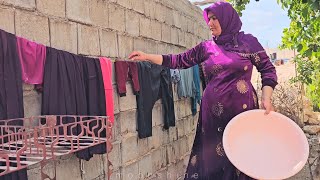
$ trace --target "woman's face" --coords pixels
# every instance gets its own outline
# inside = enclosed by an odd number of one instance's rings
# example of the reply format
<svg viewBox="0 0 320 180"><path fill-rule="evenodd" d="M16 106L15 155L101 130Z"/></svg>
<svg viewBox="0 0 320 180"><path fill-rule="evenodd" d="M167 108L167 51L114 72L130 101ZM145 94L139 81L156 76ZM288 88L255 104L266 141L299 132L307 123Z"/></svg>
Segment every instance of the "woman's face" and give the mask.
<svg viewBox="0 0 320 180"><path fill-rule="evenodd" d="M211 12L208 12L208 18L209 20L208 25L211 31L213 36L217 37L217 36L221 35L222 31L220 24L218 20L215 15Z"/></svg>

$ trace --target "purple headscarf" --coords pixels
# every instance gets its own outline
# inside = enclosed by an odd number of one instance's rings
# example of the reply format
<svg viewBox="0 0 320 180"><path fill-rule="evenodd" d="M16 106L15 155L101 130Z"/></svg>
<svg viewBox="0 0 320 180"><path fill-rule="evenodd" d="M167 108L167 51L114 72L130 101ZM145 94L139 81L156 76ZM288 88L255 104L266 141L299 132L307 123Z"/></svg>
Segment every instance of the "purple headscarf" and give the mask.
<svg viewBox="0 0 320 180"><path fill-rule="evenodd" d="M222 2L217 2L208 7L204 9L203 15L205 20L207 24L209 23L208 12L212 12L217 18L220 24L222 31L221 35L218 37L214 37L213 39L218 45L222 45L225 50L229 51L233 51L243 53L255 53L263 50L263 48L256 38L250 34L244 34L244 32L240 32L242 25L242 23L238 14L231 4L221 1Z"/></svg>

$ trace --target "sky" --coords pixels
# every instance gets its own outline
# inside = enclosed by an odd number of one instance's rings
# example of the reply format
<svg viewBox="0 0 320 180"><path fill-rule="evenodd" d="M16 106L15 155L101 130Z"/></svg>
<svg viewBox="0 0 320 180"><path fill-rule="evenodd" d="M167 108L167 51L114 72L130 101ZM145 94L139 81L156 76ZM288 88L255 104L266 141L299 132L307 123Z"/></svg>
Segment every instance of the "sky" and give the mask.
<svg viewBox="0 0 320 180"><path fill-rule="evenodd" d="M255 0L251 0L249 4L247 5L245 10L241 13L243 14L241 18L243 24L242 31L252 34L257 37L259 41L264 47L275 48L280 46L283 29L289 27L290 23L290 20L287 15L287 11L281 9L281 6L277 4L277 0L261 0L257 3ZM207 6L201 6L202 9ZM196 0L190 0L191 2Z"/></svg>

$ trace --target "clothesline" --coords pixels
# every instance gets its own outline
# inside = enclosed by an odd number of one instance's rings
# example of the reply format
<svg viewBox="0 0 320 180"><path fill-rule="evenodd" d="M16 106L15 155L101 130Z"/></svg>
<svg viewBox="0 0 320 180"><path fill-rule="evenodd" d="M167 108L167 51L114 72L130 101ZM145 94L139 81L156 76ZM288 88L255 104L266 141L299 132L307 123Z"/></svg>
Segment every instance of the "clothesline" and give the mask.
<svg viewBox="0 0 320 180"><path fill-rule="evenodd" d="M122 59L120 58L112 59L109 57L107 57L107 59L114 63L115 62L119 61L130 62L137 62L140 60L133 60L135 61L131 60ZM27 40L28 41L36 44L41 45L45 47L50 47L45 45L44 45L37 42L32 41L28 39L15 35L16 37ZM82 55L85 57L95 58L106 57L104 56L92 56L88 55L90 56ZM75 54L78 55L80 54ZM58 48L57 50L59 50Z"/></svg>

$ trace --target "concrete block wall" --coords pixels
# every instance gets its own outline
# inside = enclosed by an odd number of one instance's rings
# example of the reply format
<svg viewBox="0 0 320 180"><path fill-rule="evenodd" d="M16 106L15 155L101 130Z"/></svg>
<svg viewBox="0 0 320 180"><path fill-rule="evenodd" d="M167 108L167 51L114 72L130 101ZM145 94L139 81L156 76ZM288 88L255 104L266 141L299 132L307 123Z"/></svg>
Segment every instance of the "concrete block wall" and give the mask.
<svg viewBox="0 0 320 180"><path fill-rule="evenodd" d="M0 0L0 29L48 46L78 54L97 57L102 56L113 58L126 58L132 50L140 50L150 53L157 53L162 54L182 52L203 40L210 38L210 34L203 19L201 10L193 5L187 0L56 0ZM184 173L188 159L188 155L193 142L195 131L195 126L198 116L192 117L189 99L178 99L175 92L175 100L176 126L163 131L163 124L161 100L156 103L153 109L153 136L145 139L138 139L136 129L136 99L132 91L131 83L127 82L127 97L119 97L116 90L115 79L113 75L114 89L115 125L113 131L113 150L108 156L113 165L112 179L177 179ZM96 155L89 161L78 160L74 155L60 157L56 162L57 166L56 170L57 180L92 180L105 179L107 163L105 159L107 155ZM41 95L36 92L33 86L24 84L24 104L26 117L40 115ZM28 169L29 179L34 180L40 179L40 166L33 166ZM53 165L49 163L45 169L51 177L54 173Z"/></svg>

